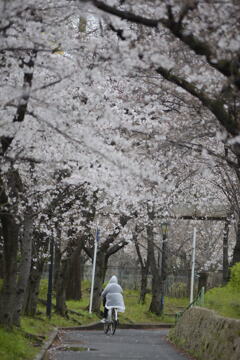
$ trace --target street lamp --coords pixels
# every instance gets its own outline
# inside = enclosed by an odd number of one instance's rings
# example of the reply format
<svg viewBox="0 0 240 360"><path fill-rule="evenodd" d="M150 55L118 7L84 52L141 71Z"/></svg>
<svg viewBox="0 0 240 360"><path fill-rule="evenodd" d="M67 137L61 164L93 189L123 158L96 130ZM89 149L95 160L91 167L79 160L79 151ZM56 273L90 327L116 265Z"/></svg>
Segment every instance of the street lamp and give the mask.
<svg viewBox="0 0 240 360"><path fill-rule="evenodd" d="M160 309L160 313L163 314L164 306L164 283L167 275L166 266L167 240L168 231L169 225L167 222L165 222L161 224L162 241L163 239L162 246L162 252L161 271L161 285L160 283L161 289L161 294L162 292L161 298Z"/></svg>
<svg viewBox="0 0 240 360"><path fill-rule="evenodd" d="M168 232L169 224L166 222L165 222L161 224L161 229L163 240L163 241L166 240Z"/></svg>

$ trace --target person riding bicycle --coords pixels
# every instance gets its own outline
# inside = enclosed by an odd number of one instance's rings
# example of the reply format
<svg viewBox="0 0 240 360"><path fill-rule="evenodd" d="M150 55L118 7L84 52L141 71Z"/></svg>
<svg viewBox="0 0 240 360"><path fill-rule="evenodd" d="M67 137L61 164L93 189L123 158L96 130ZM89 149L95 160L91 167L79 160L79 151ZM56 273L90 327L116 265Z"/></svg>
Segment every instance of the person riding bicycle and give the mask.
<svg viewBox="0 0 240 360"><path fill-rule="evenodd" d="M118 280L116 276L114 276L116 275L112 276L107 285L103 291L101 295L103 299L104 313L104 318L100 321L102 322L106 322L108 314L108 310L112 308L117 308L119 312L124 312L125 310L124 300L122 295L123 291L121 286L118 284Z"/></svg>

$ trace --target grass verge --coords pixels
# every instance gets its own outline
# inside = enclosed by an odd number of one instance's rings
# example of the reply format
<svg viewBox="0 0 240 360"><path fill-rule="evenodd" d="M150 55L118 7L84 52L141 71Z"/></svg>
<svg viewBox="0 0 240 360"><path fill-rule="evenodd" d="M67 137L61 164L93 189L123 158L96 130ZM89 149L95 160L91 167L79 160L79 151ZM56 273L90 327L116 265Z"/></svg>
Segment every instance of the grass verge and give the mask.
<svg viewBox="0 0 240 360"><path fill-rule="evenodd" d="M205 307L214 310L220 315L227 317L238 319L240 319L240 291L237 290L228 285L227 285L223 287L214 288L208 291L207 292L205 296Z"/></svg>
<svg viewBox="0 0 240 360"><path fill-rule="evenodd" d="M14 360L31 359L36 355L39 350L40 349L35 348L33 344L28 340L24 337L21 330L15 329L12 331L7 331L1 328L0 329L0 359L3 360Z"/></svg>

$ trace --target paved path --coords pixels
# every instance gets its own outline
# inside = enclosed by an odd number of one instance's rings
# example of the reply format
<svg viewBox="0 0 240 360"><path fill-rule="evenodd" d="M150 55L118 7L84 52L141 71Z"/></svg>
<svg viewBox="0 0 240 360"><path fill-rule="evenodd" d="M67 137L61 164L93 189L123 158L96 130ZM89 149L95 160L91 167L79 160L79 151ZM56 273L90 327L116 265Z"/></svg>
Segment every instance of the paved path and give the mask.
<svg viewBox="0 0 240 360"><path fill-rule="evenodd" d="M61 334L61 343L57 344L49 350L48 354L49 354L48 358L54 360L89 360L108 359L117 360L121 359L128 360L151 360L155 359L162 360L186 360L190 358L177 351L172 345L167 342L166 337L168 330L164 329L152 330L132 330L118 329L114 336L104 334L103 331L84 330L78 331L66 331Z"/></svg>

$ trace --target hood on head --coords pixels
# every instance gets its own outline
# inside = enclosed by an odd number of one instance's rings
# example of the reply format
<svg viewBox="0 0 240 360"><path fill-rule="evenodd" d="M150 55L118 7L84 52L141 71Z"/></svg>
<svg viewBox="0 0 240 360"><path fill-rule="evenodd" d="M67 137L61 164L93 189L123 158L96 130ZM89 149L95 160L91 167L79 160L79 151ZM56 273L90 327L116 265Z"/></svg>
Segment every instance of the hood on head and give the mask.
<svg viewBox="0 0 240 360"><path fill-rule="evenodd" d="M117 285L118 281L118 280L116 276L114 274L114 277L113 275L109 281L109 283L116 283Z"/></svg>

